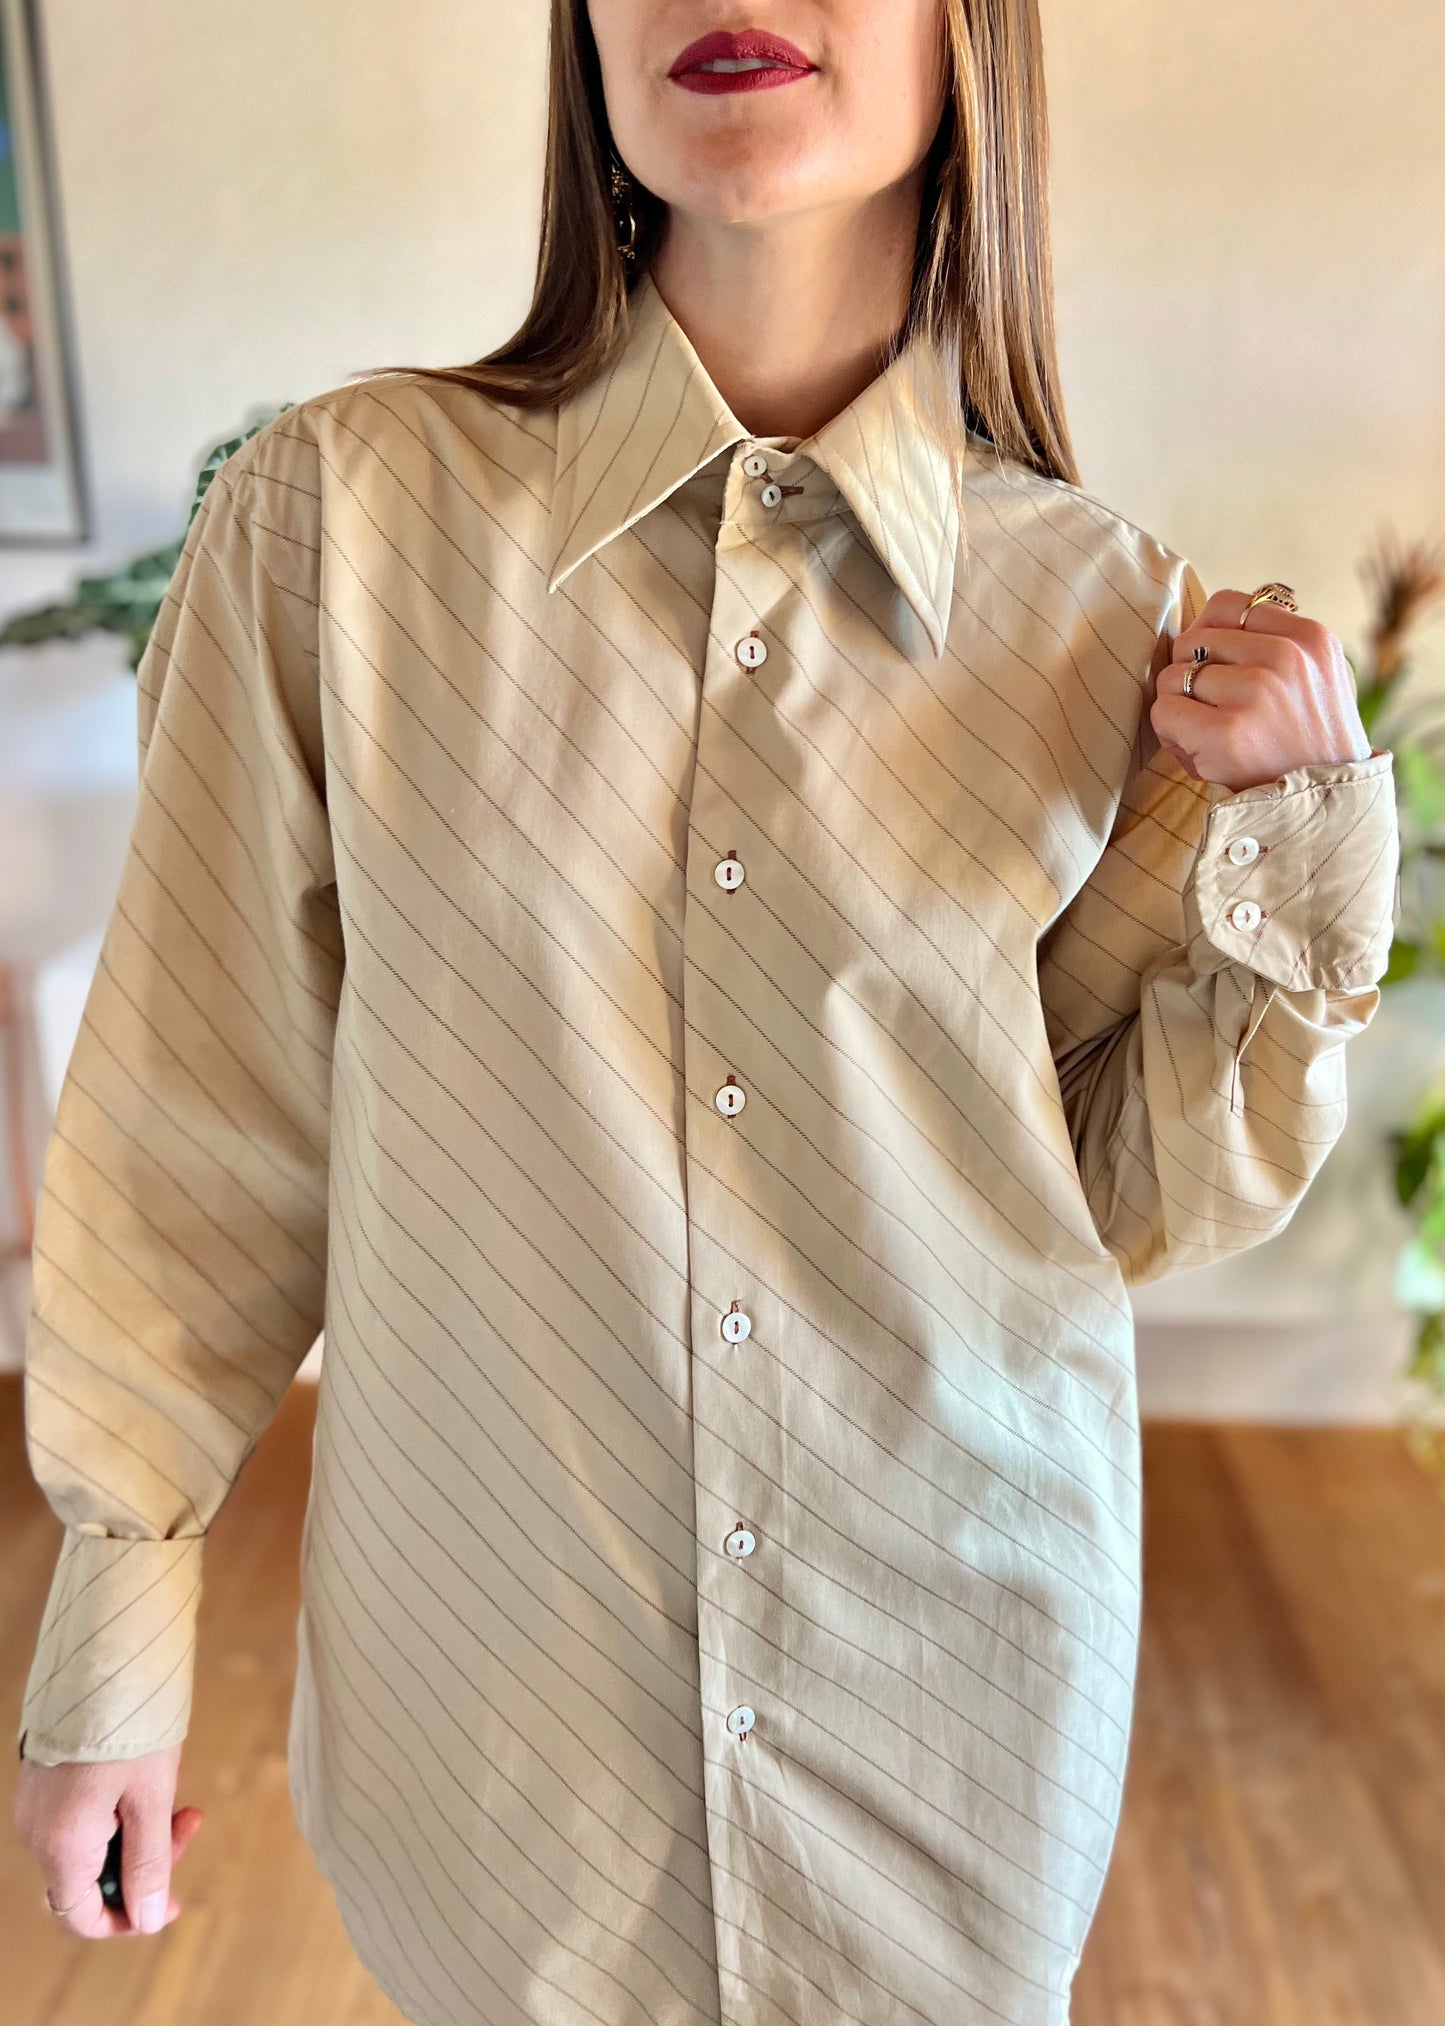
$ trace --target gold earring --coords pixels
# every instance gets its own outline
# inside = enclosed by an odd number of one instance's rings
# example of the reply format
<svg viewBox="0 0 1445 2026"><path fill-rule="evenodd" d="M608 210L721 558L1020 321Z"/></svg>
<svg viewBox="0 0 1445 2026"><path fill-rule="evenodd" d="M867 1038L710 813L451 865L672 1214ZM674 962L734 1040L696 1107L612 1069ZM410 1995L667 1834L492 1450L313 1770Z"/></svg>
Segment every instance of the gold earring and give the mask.
<svg viewBox="0 0 1445 2026"><path fill-rule="evenodd" d="M625 264L630 265L635 261L638 235L638 225L632 202L632 184L614 152L610 164L610 185L619 252Z"/></svg>

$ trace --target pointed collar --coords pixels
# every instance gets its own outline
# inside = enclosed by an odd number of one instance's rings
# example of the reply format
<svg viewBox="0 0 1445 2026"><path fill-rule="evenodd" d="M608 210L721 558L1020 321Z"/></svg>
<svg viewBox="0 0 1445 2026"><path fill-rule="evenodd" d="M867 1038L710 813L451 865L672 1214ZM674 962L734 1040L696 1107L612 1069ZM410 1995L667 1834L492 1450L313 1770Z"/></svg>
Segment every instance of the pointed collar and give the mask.
<svg viewBox="0 0 1445 2026"><path fill-rule="evenodd" d="M751 437L729 408L648 273L631 290L626 340L607 368L559 405L548 586L553 591L579 563L639 519L724 449ZM796 448L828 473L926 631L936 657L947 635L961 527L945 448L927 419L951 398L947 371L932 343L917 337L847 406Z"/></svg>

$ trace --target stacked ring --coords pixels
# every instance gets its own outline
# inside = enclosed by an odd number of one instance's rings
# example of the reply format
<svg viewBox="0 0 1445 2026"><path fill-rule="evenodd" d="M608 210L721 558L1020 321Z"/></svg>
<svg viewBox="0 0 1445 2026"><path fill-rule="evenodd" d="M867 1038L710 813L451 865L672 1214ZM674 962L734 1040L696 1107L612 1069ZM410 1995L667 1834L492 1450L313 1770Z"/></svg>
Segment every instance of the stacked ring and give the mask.
<svg viewBox="0 0 1445 2026"><path fill-rule="evenodd" d="M1197 668L1205 663L1209 658L1210 651L1207 645L1200 644L1194 647L1191 652L1191 664L1186 667L1182 683L1182 695L1189 699L1193 696L1193 687Z"/></svg>

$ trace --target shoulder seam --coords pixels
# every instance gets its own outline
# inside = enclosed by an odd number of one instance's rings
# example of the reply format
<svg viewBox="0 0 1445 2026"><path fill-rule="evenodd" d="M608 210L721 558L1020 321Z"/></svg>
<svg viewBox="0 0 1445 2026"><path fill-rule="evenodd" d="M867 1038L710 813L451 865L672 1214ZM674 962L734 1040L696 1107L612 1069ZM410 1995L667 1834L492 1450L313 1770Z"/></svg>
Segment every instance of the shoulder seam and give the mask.
<svg viewBox="0 0 1445 2026"><path fill-rule="evenodd" d="M1050 491L1096 509L1113 528L1129 533L1155 548L1172 564L1184 563L1188 559L1150 530L1132 521L1100 498L1070 481L1036 471L1011 459L1006 466L1002 461L990 461L984 468L991 472L998 472L1006 478L1019 479L1032 483L1041 490Z"/></svg>

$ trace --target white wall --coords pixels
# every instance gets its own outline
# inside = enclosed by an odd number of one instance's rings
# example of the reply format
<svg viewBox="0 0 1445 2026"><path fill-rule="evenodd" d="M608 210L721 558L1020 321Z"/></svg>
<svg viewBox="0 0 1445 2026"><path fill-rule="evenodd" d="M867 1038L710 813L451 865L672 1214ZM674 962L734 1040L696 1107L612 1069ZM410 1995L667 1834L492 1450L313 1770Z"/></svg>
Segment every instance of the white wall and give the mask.
<svg viewBox="0 0 1445 2026"><path fill-rule="evenodd" d="M1337 0L1044 0L1054 141L1054 198L1061 339L1071 412L1089 488L1193 558L1209 586L1283 576L1348 638L1363 614L1355 560L1385 516L1412 533L1445 527L1445 8L1436 0L1399 0L1372 10Z"/></svg>
<svg viewBox="0 0 1445 2026"><path fill-rule="evenodd" d="M1439 113L1445 22L1440 0L1401 0L1368 16L1337 0L1044 0L1054 137L1057 282L1066 392L1088 488L1192 558L1210 586L1283 576L1350 641L1360 633L1359 552L1387 516L1409 535L1445 527L1445 139ZM0 554L0 612L62 589L77 574L178 532L201 457L259 406L297 399L377 363L474 358L513 330L529 299L540 190L546 10L542 0L310 0L303 9L279 0L128 0L123 36L101 0L47 0L44 8L88 450L98 485L99 535L90 550ZM1402 1230L1377 1142L1445 1048L1445 993L1417 991L1388 1000L1352 1054L1351 1125L1288 1232L1247 1257L1142 1292L1140 1320L1230 1324L1229 1337L1143 1334L1147 1388L1172 1411L1379 1411L1399 1334L1390 1317L1392 1253ZM83 663L117 767L130 763L103 643ZM1336 1336L1310 1355L1313 1322L1353 1321L1375 1347L1356 1367ZM1246 1319L1305 1326L1287 1359L1232 1325ZM101 853L80 910L103 919L117 866ZM1432 655L1445 676L1445 628Z"/></svg>
<svg viewBox="0 0 1445 2026"><path fill-rule="evenodd" d="M1445 129L1439 110L1445 67L1445 8L1436 0L1405 0L1367 13L1342 0L1044 0L1054 158L1053 194L1060 338L1072 426L1088 488L1194 561L1209 588L1282 578L1353 647L1362 643L1365 604L1358 559L1386 520L1409 537L1445 532ZM1139 1318L1193 1323L1236 1318L1371 1325L1376 1344L1401 1341L1390 1321L1393 1246L1404 1229L1378 1143L1445 1052L1445 990L1416 986L1387 993L1372 1028L1351 1047L1350 1125L1285 1234L1237 1260L1163 1281L1137 1298ZM1180 1336L1171 1348L1170 1407L1208 1398L1245 1413L1272 1398L1277 1376L1259 1345L1205 1359ZM1317 1359L1291 1360L1286 1398L1308 1412L1318 1395L1339 1398L1339 1361L1322 1340ZM1433 687L1445 679L1445 626L1429 637L1419 680ZM1360 1357L1360 1407L1383 1405L1379 1358Z"/></svg>
<svg viewBox="0 0 1445 2026"><path fill-rule="evenodd" d="M111 555L172 535L208 447L232 433L250 405L296 400L378 364L478 357L515 327L530 296L540 192L546 11L538 0L172 0L126 0L123 27L110 0L45 0L44 17L88 441L99 484L99 550ZM69 579L71 556L0 559L3 605Z"/></svg>

